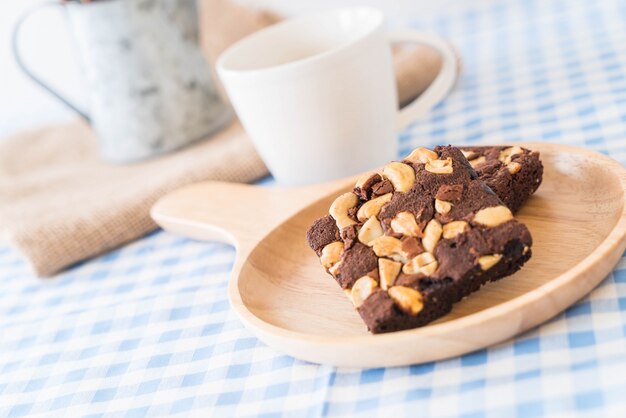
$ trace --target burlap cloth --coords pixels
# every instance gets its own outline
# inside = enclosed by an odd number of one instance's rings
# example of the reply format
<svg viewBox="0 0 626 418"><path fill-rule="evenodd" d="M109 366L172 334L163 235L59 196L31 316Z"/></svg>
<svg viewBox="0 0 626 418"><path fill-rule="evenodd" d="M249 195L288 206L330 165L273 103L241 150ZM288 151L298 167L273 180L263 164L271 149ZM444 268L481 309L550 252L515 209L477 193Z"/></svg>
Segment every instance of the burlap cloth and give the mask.
<svg viewBox="0 0 626 418"><path fill-rule="evenodd" d="M157 227L149 215L149 210L159 197L186 184L207 179L241 182L249 182L268 173L238 122L234 121L228 128L208 139L169 155L148 161L127 165L108 165L98 160L95 136L87 125L81 122L23 133L0 142L0 236L6 237L24 256L37 276L49 276L79 261L105 252L146 234ZM201 0L202 43L210 62L230 43L276 20L275 15L256 12L236 6L225 0ZM404 102L422 92L438 72L441 62L436 53L426 48L398 51L394 54L400 101Z"/></svg>

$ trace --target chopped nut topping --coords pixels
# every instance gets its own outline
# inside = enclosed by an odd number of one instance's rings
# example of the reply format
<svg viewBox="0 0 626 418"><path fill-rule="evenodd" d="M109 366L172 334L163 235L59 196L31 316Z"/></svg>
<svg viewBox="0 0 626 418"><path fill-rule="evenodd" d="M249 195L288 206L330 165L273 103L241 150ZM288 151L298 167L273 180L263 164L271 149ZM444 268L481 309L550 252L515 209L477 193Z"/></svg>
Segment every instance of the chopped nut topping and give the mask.
<svg viewBox="0 0 626 418"><path fill-rule="evenodd" d="M482 256L478 258L478 262L480 266L481 270L485 271L488 270L498 263L501 260L502 256L501 254L495 254L493 255L488 255Z"/></svg>
<svg viewBox="0 0 626 418"><path fill-rule="evenodd" d="M380 285L383 290L387 290L388 288L392 286L402 267L402 263L383 258L379 258L378 262L380 281Z"/></svg>
<svg viewBox="0 0 626 418"><path fill-rule="evenodd" d="M480 165L486 162L486 158L484 156L480 156L480 157L470 160L469 162L472 167L475 168Z"/></svg>
<svg viewBox="0 0 626 418"><path fill-rule="evenodd" d="M340 260L341 253L344 249L344 245L342 241L338 241L327 244L322 250L322 253L320 257L320 260L324 268L328 269L332 267L336 263Z"/></svg>
<svg viewBox="0 0 626 418"><path fill-rule="evenodd" d="M357 219L362 222L365 221L373 216L378 216L382 207L383 206L390 201L393 195L392 193L388 193L381 196L370 200L364 203L359 209L357 213Z"/></svg>
<svg viewBox="0 0 626 418"><path fill-rule="evenodd" d="M436 219L432 219L427 225L424 231L424 235L422 239L422 244L425 250L433 254L435 253L435 248L441 237L442 233L442 227L440 223Z"/></svg>
<svg viewBox="0 0 626 418"><path fill-rule="evenodd" d="M462 153L467 160L471 160L475 158L476 158L477 154L475 151L463 150L461 150Z"/></svg>
<svg viewBox="0 0 626 418"><path fill-rule="evenodd" d="M358 237L359 241L367 245L368 245L375 239L383 235L383 230L381 224L375 216L371 216L363 225L358 233Z"/></svg>
<svg viewBox="0 0 626 418"><path fill-rule="evenodd" d="M501 224L513 219L513 216L511 212L507 207L503 206L496 206L482 209L475 213L474 218L473 217L474 222L488 227L495 227Z"/></svg>
<svg viewBox="0 0 626 418"><path fill-rule="evenodd" d="M431 275L435 272L438 267L438 263L434 256L430 252L425 252L418 255L405 264L402 269L403 273L411 275L421 273L427 276Z"/></svg>
<svg viewBox="0 0 626 418"><path fill-rule="evenodd" d="M433 262L435 263L431 263L421 268L420 271L423 274L428 277L432 276L436 271L439 266L437 261Z"/></svg>
<svg viewBox="0 0 626 418"><path fill-rule="evenodd" d="M357 196L351 192L347 192L337 197L333 202L329 210L330 215L335 219L339 231L345 227L358 223L348 215L348 210L356 207L359 201Z"/></svg>
<svg viewBox="0 0 626 418"><path fill-rule="evenodd" d="M466 232L469 228L469 224L464 221L454 221L447 224L443 225L443 239L453 239L459 234Z"/></svg>
<svg viewBox="0 0 626 418"><path fill-rule="evenodd" d="M338 270L341 264L341 261L338 262L333 265L333 266L328 269L328 271L332 276L336 278L338 273Z"/></svg>
<svg viewBox="0 0 626 418"><path fill-rule="evenodd" d="M368 276L363 276L356 281L353 286L351 290L351 299L355 307L360 307L367 298L369 296L370 296L378 285L376 281Z"/></svg>
<svg viewBox="0 0 626 418"><path fill-rule="evenodd" d="M411 288L403 286L395 286L388 289L388 294L400 308L404 312L413 316L416 316L423 308L423 299L420 292Z"/></svg>
<svg viewBox="0 0 626 418"><path fill-rule="evenodd" d="M448 158L444 160L433 160L426 163L425 167L426 171L436 174L449 174L453 173L452 158Z"/></svg>
<svg viewBox="0 0 626 418"><path fill-rule="evenodd" d="M420 163L425 164L432 160L436 160L439 156L435 152L425 148L415 148L406 158L405 156L404 160L416 164Z"/></svg>
<svg viewBox="0 0 626 418"><path fill-rule="evenodd" d="M406 255L402 249L402 241L396 238L389 236L383 235L370 243L375 253L378 257L389 257L397 261L404 262L406 261Z"/></svg>
<svg viewBox="0 0 626 418"><path fill-rule="evenodd" d="M513 156L519 154L523 153L523 151L521 147L517 146L512 146L514 147L507 148L501 151L500 150L499 158L498 158L502 163L507 164L511 162Z"/></svg>
<svg viewBox="0 0 626 418"><path fill-rule="evenodd" d="M435 209L438 213L443 214L447 214L452 208L452 204L449 202L443 200L435 199Z"/></svg>
<svg viewBox="0 0 626 418"><path fill-rule="evenodd" d="M407 236L411 236L415 237L420 235L421 231L417 223L414 215L411 212L405 211L397 214L391 221L390 225L392 230L397 233Z"/></svg>
<svg viewBox="0 0 626 418"><path fill-rule="evenodd" d="M516 162L511 162L506 165L506 167L507 169L511 175L515 174L521 170L522 166L520 163Z"/></svg>
<svg viewBox="0 0 626 418"><path fill-rule="evenodd" d="M416 179L414 170L411 166L398 162L392 162L383 167L383 176L389 180L393 184L395 191L402 192L408 192L414 184Z"/></svg>

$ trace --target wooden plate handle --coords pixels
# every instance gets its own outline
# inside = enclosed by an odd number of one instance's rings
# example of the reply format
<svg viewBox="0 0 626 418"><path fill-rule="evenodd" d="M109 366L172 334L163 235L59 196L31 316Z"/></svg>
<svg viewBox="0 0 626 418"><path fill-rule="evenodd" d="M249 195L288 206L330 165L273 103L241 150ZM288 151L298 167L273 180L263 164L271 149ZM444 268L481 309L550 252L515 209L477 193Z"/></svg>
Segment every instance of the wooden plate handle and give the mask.
<svg viewBox="0 0 626 418"><path fill-rule="evenodd" d="M196 239L217 241L232 244L241 252L245 249L250 249L269 232L288 217L315 201L331 192L349 184L354 179L345 179L317 185L296 188L266 187L242 184L210 181L189 185L164 196L151 208L151 216L159 226L170 232Z"/></svg>

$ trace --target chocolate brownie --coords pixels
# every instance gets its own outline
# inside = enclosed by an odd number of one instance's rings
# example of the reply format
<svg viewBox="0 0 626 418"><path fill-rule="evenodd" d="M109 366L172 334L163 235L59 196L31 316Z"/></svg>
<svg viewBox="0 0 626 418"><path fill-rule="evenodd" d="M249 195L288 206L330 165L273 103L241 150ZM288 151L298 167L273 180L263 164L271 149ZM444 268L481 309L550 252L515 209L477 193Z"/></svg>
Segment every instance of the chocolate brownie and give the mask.
<svg viewBox="0 0 626 418"><path fill-rule="evenodd" d="M308 243L318 255L322 264L349 296L370 331L374 333L390 332L422 326L448 313L454 303L480 288L484 283L500 279L517 271L531 256L532 237L526 227L514 219L511 211L479 177L460 150L451 146L430 149L418 148L402 161L389 163L380 172L365 175L358 180L353 191L338 196L331 205L329 215L314 222L307 234Z"/></svg>
<svg viewBox="0 0 626 418"><path fill-rule="evenodd" d="M332 242L341 240L340 233L333 218L329 215L328 215L315 221L308 231L307 234L307 240L311 248L320 256L324 247Z"/></svg>
<svg viewBox="0 0 626 418"><path fill-rule="evenodd" d="M542 182L543 167L538 153L518 146L486 146L482 147L461 147L461 150L479 176L515 214L524 203L537 189Z"/></svg>

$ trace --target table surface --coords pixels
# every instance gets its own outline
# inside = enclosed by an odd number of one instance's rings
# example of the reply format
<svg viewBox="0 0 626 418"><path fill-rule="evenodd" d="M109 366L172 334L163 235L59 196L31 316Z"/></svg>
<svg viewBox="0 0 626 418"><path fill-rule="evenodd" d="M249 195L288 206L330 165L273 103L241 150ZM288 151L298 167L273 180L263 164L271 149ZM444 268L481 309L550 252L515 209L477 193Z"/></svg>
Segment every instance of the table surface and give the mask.
<svg viewBox="0 0 626 418"><path fill-rule="evenodd" d="M3 244L0 250L0 416L44 415L48 416L135 417L169 415L260 416L315 416L335 415L366 416L519 417L626 416L626 256L594 292L557 318L511 341L458 358L408 367L362 370L327 367L301 362L268 348L251 335L236 318L227 301L226 288L235 250L225 245L190 240L158 231L118 250L81 264L50 280L35 279L17 253ZM454 93L427 118L417 122L400 136L402 154L418 145L446 143L490 143L537 140L585 146L626 162L626 3L617 1L535 1L487 1L426 20L414 15L406 19L415 28L435 31L453 40L464 57L464 73Z"/></svg>

